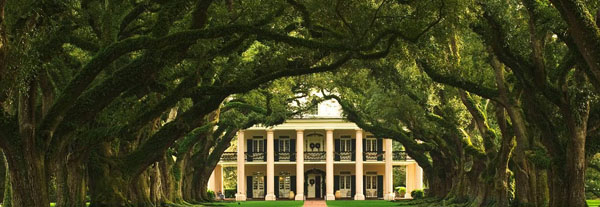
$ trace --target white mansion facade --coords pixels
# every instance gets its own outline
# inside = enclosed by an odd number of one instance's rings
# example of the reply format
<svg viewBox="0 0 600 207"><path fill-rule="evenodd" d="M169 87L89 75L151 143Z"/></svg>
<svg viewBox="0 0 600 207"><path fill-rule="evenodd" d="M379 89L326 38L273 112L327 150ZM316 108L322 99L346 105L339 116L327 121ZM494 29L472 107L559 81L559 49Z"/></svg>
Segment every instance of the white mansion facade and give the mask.
<svg viewBox="0 0 600 207"><path fill-rule="evenodd" d="M305 118L288 120L283 124L267 128L260 126L254 126L237 134L237 150L232 152L225 152L210 178L208 188L216 192L223 192L223 167L237 167L237 187L236 200L259 199L269 200L288 199L302 200L307 199L353 199L357 200L372 199L394 200L393 171L394 166L406 167L406 179L407 197L413 189L423 189L423 172L416 162L406 155L404 151L392 151L393 141L389 139L378 138L341 118L340 106L333 100L320 104L316 115Z"/></svg>

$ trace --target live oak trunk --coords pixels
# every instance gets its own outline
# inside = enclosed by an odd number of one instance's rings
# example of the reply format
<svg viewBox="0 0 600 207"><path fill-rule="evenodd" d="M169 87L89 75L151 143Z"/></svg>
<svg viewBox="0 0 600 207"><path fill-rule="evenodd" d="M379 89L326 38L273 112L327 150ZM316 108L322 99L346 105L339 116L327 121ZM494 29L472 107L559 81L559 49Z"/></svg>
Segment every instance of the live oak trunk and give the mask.
<svg viewBox="0 0 600 207"><path fill-rule="evenodd" d="M12 188L12 205L15 207L46 207L50 204L49 200L44 160L42 156L38 155L35 147L22 146L11 148L9 153L6 156L10 174L10 180Z"/></svg>
<svg viewBox="0 0 600 207"><path fill-rule="evenodd" d="M61 161L60 165L57 169L56 177L57 193L57 207L86 207L86 189L87 185L86 180L87 177L86 166L78 160L67 160L65 159Z"/></svg>
<svg viewBox="0 0 600 207"><path fill-rule="evenodd" d="M6 166L6 162L4 157L4 153L0 150L0 158L1 156L0 163L0 203L2 203L4 199L5 186L7 174L6 171L7 170Z"/></svg>
<svg viewBox="0 0 600 207"><path fill-rule="evenodd" d="M565 169L567 174L568 198L568 206L586 206L585 193L585 144L587 133L587 116L585 111L583 116L578 120L573 117L567 118L568 122L568 127L570 131L570 138L567 144L566 157L567 164Z"/></svg>
<svg viewBox="0 0 600 207"><path fill-rule="evenodd" d="M88 165L88 173L90 178L89 187L91 202L90 207L130 207L132 206L128 201L126 192L128 188L128 181L124 179L123 174L118 170L121 166L116 165L116 163L107 162L107 155L113 154L110 151L110 145L107 143L103 143L90 157Z"/></svg>

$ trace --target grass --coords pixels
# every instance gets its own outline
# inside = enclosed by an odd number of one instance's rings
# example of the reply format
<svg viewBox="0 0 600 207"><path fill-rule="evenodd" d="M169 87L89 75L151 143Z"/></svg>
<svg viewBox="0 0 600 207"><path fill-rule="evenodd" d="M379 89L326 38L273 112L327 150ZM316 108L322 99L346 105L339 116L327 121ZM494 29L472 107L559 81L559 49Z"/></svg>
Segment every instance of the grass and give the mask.
<svg viewBox="0 0 600 207"><path fill-rule="evenodd" d="M600 206L600 200L587 200L587 202L588 206L592 207L596 207Z"/></svg>
<svg viewBox="0 0 600 207"><path fill-rule="evenodd" d="M202 205L207 206L211 206L236 207L302 207L303 205L303 201L249 201L239 202L239 206L237 202L230 202L224 201L226 202L220 202L206 203Z"/></svg>
<svg viewBox="0 0 600 207"><path fill-rule="evenodd" d="M388 201L382 200L336 200L334 201L328 201L326 202L328 207L379 207L383 207L396 206L399 204Z"/></svg>

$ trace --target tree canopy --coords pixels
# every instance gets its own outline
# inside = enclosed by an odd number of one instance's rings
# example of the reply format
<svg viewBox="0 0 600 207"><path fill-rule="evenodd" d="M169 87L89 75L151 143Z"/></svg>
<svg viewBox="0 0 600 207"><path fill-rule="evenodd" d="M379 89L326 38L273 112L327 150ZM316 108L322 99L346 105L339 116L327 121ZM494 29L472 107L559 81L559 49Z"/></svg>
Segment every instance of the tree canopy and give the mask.
<svg viewBox="0 0 600 207"><path fill-rule="evenodd" d="M237 132L256 124L272 126L311 108L323 98L313 97L312 91L321 91L326 99L336 99L343 107L346 118L371 133L398 141L425 171L432 201L474 206L585 206L586 166L595 166L594 156L599 152L600 120L600 5L597 1L575 0L507 0L503 1L435 0L430 1L394 0L355 1L137 0L122 1L72 0L43 1L25 0L0 0L0 146L6 161L5 206L43 207L56 200L58 206L85 206L88 195L92 206L153 206L165 203L194 203L207 201L206 186L208 176ZM302 105L295 104L300 97L314 100Z"/></svg>

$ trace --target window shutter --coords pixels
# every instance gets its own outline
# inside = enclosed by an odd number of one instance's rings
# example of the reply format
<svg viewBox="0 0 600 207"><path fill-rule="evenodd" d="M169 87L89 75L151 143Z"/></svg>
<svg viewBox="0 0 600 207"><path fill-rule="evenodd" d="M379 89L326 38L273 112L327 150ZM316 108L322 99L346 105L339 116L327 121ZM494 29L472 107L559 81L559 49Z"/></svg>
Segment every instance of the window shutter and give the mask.
<svg viewBox="0 0 600 207"><path fill-rule="evenodd" d="M274 183L275 193L274 191L276 198L279 198L279 193L280 189L279 184L279 176L274 176Z"/></svg>
<svg viewBox="0 0 600 207"><path fill-rule="evenodd" d="M356 160L355 156L356 158L356 139L352 139L351 142L351 146L352 152L350 153L352 153L351 157L351 161L355 161Z"/></svg>
<svg viewBox="0 0 600 207"><path fill-rule="evenodd" d="M315 194L317 198L322 198L321 190L322 186L324 190L325 188L326 190L325 183L321 183L321 178L320 176L316 176L315 179Z"/></svg>
<svg viewBox="0 0 600 207"><path fill-rule="evenodd" d="M363 175L363 195L367 196L366 195L366 193L367 179L368 177Z"/></svg>
<svg viewBox="0 0 600 207"><path fill-rule="evenodd" d="M378 175L377 178L377 195L379 198L383 197L383 175Z"/></svg>
<svg viewBox="0 0 600 207"><path fill-rule="evenodd" d="M279 139L274 139L274 159L275 161L279 161Z"/></svg>
<svg viewBox="0 0 600 207"><path fill-rule="evenodd" d="M290 161L296 161L296 155L295 157L296 147L296 139L290 139Z"/></svg>
<svg viewBox="0 0 600 207"><path fill-rule="evenodd" d="M247 187L247 198L253 198L253 195L252 176L247 176L247 183L246 181Z"/></svg>
<svg viewBox="0 0 600 207"><path fill-rule="evenodd" d="M264 176L264 194L266 198L267 193L267 189L268 183L267 176Z"/></svg>
<svg viewBox="0 0 600 207"><path fill-rule="evenodd" d="M383 139L379 138L377 138L377 152L378 156L377 159L378 161L382 161L383 160L383 156L381 155L383 151Z"/></svg>
<svg viewBox="0 0 600 207"><path fill-rule="evenodd" d="M334 160L336 161L340 161L340 154L339 156L340 148L340 139L336 139L335 142L335 147Z"/></svg>
<svg viewBox="0 0 600 207"><path fill-rule="evenodd" d="M290 182L290 190L294 192L296 194L298 194L296 187L296 176L291 176L290 179L291 179Z"/></svg>
<svg viewBox="0 0 600 207"><path fill-rule="evenodd" d="M252 157L253 148L253 144L252 139L248 139L247 142L247 161L249 161L249 162L253 160Z"/></svg>
<svg viewBox="0 0 600 207"><path fill-rule="evenodd" d="M351 191L351 198L355 198L354 197L356 193L356 177L357 176L353 175L351 177L351 187L350 185Z"/></svg>
<svg viewBox="0 0 600 207"><path fill-rule="evenodd" d="M264 157L264 161L268 160L267 159L267 155L268 156L266 152L268 150L263 149L263 152L265 156L262 157ZM267 146L267 139L263 139L263 148L266 148Z"/></svg>
<svg viewBox="0 0 600 207"><path fill-rule="evenodd" d="M334 193L339 190L340 186L339 187L340 181L340 176L336 175L334 175Z"/></svg>
<svg viewBox="0 0 600 207"><path fill-rule="evenodd" d="M366 161L366 139L363 139L362 141L363 155L362 155L363 157L363 161Z"/></svg>

